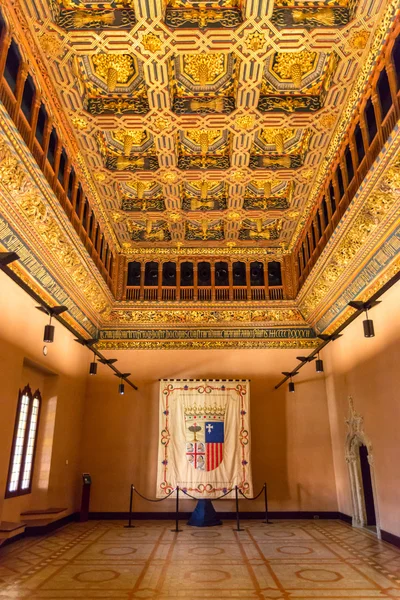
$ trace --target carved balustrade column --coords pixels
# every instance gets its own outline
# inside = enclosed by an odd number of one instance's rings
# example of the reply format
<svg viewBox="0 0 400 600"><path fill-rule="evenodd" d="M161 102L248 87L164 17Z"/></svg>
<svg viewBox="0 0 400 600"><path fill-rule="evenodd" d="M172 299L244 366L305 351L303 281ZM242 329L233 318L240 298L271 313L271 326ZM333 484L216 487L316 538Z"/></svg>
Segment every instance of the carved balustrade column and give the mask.
<svg viewBox="0 0 400 600"><path fill-rule="evenodd" d="M3 75L5 66L9 48L11 44L12 38L10 31L6 30L5 31L3 35L3 39L0 42L0 79Z"/></svg>
<svg viewBox="0 0 400 600"><path fill-rule="evenodd" d="M161 301L162 299L162 269L163 263L159 261L157 261L157 265L158 265L157 269L158 273L158 290L157 297L158 301Z"/></svg>
<svg viewBox="0 0 400 600"><path fill-rule="evenodd" d="M398 118L399 108L399 100L397 96L397 75L394 66L393 62L389 58L386 63L386 70L389 82L393 104L395 109L397 118Z"/></svg>
<svg viewBox="0 0 400 600"><path fill-rule="evenodd" d="M246 266L246 274L247 294L247 299L250 300L251 300L251 279L250 270L251 264L250 259L248 259L245 264Z"/></svg>
<svg viewBox="0 0 400 600"><path fill-rule="evenodd" d="M193 267L194 285L193 299L196 300L197 300L198 296L198 262L196 258L194 261Z"/></svg>
<svg viewBox="0 0 400 600"><path fill-rule="evenodd" d="M364 150L365 148L366 159L368 167L370 167L373 161L371 159L369 151L369 135L368 130L365 119L364 112L360 110L360 120L359 122L363 140Z"/></svg>
<svg viewBox="0 0 400 600"><path fill-rule="evenodd" d="M44 130L42 146L43 150L43 158L41 162L42 163L40 166L42 171L44 171L46 162L49 145L49 144L51 133L53 126L53 118L49 116L48 117L45 126ZM84 200L82 203L82 208L84 204Z"/></svg>
<svg viewBox="0 0 400 600"><path fill-rule="evenodd" d="M233 283L233 262L231 258L228 263L228 268L229 288L229 300L233 300L234 296Z"/></svg>
<svg viewBox="0 0 400 600"><path fill-rule="evenodd" d="M211 297L212 301L215 301L216 292L215 279L215 260L211 260Z"/></svg>
<svg viewBox="0 0 400 600"><path fill-rule="evenodd" d="M20 109L22 98L25 82L27 78L29 70L27 62L21 62L17 77L16 86L16 91L15 95L16 99L16 104L14 109L14 113L15 114L11 115L16 124L18 120L18 114Z"/></svg>
<svg viewBox="0 0 400 600"><path fill-rule="evenodd" d="M35 95L32 107L31 118L31 132L29 140L29 148L32 152L34 143L38 117L41 104L41 93L36 89Z"/></svg>
<svg viewBox="0 0 400 600"><path fill-rule="evenodd" d="M180 294L181 274L181 262L178 260L176 264L176 300L180 301Z"/></svg>
<svg viewBox="0 0 400 600"><path fill-rule="evenodd" d="M145 273L145 260L143 259L139 262L141 262L140 279L140 294L139 298L141 302L142 301L144 300L144 293Z"/></svg>

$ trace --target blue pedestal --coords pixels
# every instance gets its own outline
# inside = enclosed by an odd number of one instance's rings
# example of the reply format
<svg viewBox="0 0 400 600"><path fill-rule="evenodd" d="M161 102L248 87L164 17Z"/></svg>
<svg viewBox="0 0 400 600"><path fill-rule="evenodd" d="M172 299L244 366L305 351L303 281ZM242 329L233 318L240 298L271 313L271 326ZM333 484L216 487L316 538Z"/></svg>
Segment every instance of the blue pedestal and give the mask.
<svg viewBox="0 0 400 600"><path fill-rule="evenodd" d="M200 499L187 524L191 526L202 527L207 527L219 525L222 525L222 521L218 517L211 500Z"/></svg>

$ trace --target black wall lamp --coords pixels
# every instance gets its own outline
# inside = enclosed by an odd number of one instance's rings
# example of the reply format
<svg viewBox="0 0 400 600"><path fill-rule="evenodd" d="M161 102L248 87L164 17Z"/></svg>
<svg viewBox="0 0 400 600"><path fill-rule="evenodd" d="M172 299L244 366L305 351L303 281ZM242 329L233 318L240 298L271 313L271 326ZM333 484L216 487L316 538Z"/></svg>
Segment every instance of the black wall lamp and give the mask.
<svg viewBox="0 0 400 600"><path fill-rule="evenodd" d="M368 318L368 311L375 306L381 302L379 301L372 301L368 302L356 301L349 302L349 306L359 311L365 311L366 315L366 319L363 321L364 337L370 338L375 336L373 320Z"/></svg>
<svg viewBox="0 0 400 600"><path fill-rule="evenodd" d="M46 343L53 343L54 341L55 327L51 323L53 317L57 316L69 310L66 306L61 306L49 307L47 308L40 306L35 307L40 311L50 316L49 324L45 325L44 332L43 341Z"/></svg>

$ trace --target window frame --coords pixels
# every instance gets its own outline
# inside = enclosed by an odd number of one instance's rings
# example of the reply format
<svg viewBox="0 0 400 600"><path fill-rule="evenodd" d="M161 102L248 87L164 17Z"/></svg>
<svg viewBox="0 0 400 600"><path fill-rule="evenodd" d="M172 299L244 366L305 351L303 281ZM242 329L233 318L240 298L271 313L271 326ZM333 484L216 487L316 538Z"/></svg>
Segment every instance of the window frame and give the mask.
<svg viewBox="0 0 400 600"><path fill-rule="evenodd" d="M28 383L22 391L20 388L18 399L13 435L10 458L6 487L5 498L15 497L30 494L32 490L32 484L39 428L42 399L41 394L38 388L33 394ZM22 405L22 401L24 396L28 397L29 404L28 405L26 424L24 433L20 465L19 470L17 489L12 491L9 489L11 482L12 475L18 436L18 428ZM29 484L26 488L22 488L27 457L27 453L29 440L29 434L31 426L33 413L34 400L38 400L38 407L36 427L33 444L31 466L29 476Z"/></svg>

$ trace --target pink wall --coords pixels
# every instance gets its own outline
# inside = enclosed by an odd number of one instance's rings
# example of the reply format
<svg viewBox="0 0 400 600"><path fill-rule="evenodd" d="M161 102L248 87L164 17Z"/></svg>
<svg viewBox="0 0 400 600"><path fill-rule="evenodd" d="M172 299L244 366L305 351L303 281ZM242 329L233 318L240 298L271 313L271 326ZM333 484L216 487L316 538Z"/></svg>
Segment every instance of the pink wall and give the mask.
<svg viewBox="0 0 400 600"><path fill-rule="evenodd" d="M294 366L299 350L208 350L117 351L108 355L118 358L118 368L123 372L132 372L131 378L139 387L138 393L127 387L124 397L117 394L118 379L100 364L98 376L90 378L85 414L82 453L82 470L90 472L93 478L91 511L127 511L130 482L134 483L143 494L155 498L158 439L158 404L159 378L251 378L251 404L252 456L254 487L257 491L266 480L269 488L270 506L271 510L336 511L337 507L324 379L309 370L297 378L295 395L287 393L287 384L278 391L272 389L281 377L281 371ZM161 510L173 510L173 500L154 505L136 500L136 509L144 511ZM262 502L246 503L244 510L262 510ZM217 504L221 510L232 510L231 501ZM186 502L185 510L190 510L193 502Z"/></svg>
<svg viewBox="0 0 400 600"><path fill-rule="evenodd" d="M400 283L398 283L382 297L382 303L371 310L368 316L374 320L375 330L375 338L364 338L362 322L365 317L360 317L345 330L343 337L328 346L324 354L326 370L326 379L339 510L349 515L353 514L348 473L345 459L345 442L347 430L345 420L348 415L348 395L353 397L355 409L364 419L364 430L373 447L374 467L377 497L376 501L381 529L400 536L400 437L399 433L400 413L399 391L400 387Z"/></svg>
<svg viewBox="0 0 400 600"><path fill-rule="evenodd" d="M48 345L49 351L47 357L43 357L43 328L48 320L46 316L35 309L35 303L4 274L0 271L0 376L1 384L0 409L0 520L19 521L21 511L55 506L68 508L69 512L75 511L78 505L80 482L79 465L82 413L86 387L86 377L90 356L87 350L73 341L73 337L62 325L56 324L55 342ZM19 388L30 382L31 387L42 386L43 401L35 466L32 494L20 497L4 499Z"/></svg>

